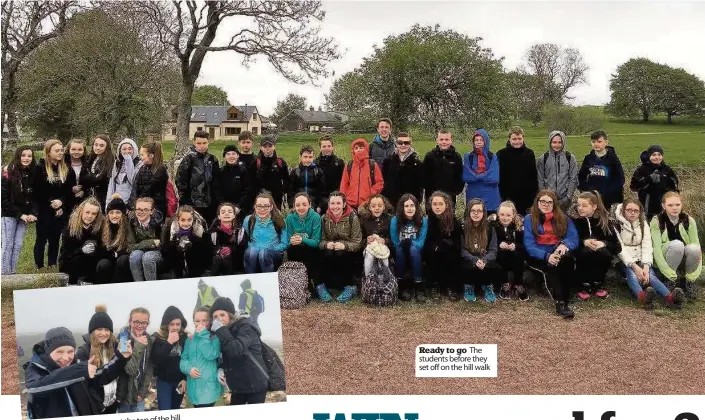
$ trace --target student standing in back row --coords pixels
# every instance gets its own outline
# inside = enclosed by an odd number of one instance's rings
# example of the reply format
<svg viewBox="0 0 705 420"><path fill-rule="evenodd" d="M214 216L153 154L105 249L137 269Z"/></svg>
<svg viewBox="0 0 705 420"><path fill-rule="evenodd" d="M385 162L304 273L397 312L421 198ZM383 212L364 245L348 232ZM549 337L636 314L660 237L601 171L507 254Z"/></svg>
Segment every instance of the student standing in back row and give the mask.
<svg viewBox="0 0 705 420"><path fill-rule="evenodd" d="M422 166L424 174L423 176L427 210L427 214L430 214L431 205L429 200L432 194L437 191L441 191L449 196L454 205L456 196L461 193L464 187L463 176L463 163L461 155L456 151L453 145L452 133L447 130L441 130L437 133L436 142L437 146L425 155Z"/></svg>
<svg viewBox="0 0 705 420"><path fill-rule="evenodd" d="M381 167L385 159L392 155L395 149L395 138L391 135L392 125L391 119L386 118L378 120L377 127L377 135L369 145L369 157L377 163Z"/></svg>
<svg viewBox="0 0 705 420"><path fill-rule="evenodd" d="M13 159L7 167L3 168L2 175L2 202L1 206L2 224L2 275L15 274L27 228L29 224L37 220L37 212L34 188L34 182L37 171L37 165L35 161L33 152L29 146L21 146L16 149Z"/></svg>
<svg viewBox="0 0 705 420"><path fill-rule="evenodd" d="M134 181L132 192L130 197L129 208L134 210L136 200L140 198L152 198L154 205L154 210L152 215L159 224L167 218L167 206L166 191L168 180L168 173L166 165L164 165L161 144L157 142L150 142L143 145L140 149L140 156L143 163L142 167L137 172Z"/></svg>
<svg viewBox="0 0 705 420"><path fill-rule="evenodd" d="M380 165L370 158L369 151L369 146L364 139L358 138L352 142L351 146L352 156L352 160L346 165L340 185L340 192L346 197L346 204L354 209L356 209L365 202L373 195L380 193L384 187L384 182Z"/></svg>
<svg viewBox="0 0 705 420"><path fill-rule="evenodd" d="M512 201L518 213L523 216L532 205L538 190L538 179L535 156L533 150L527 147L524 140L524 130L520 127L511 127L509 137L505 148L498 151L497 156L499 160L499 187L501 199L505 201Z"/></svg>
<svg viewBox="0 0 705 420"><path fill-rule="evenodd" d="M500 203L499 184L499 167L500 163L497 157L490 150L490 137L486 130L481 129L474 132L473 137L473 150L465 154L463 161L463 181L467 184L466 193L466 202L479 197L484 203L488 214L495 214Z"/></svg>
<svg viewBox="0 0 705 420"><path fill-rule="evenodd" d="M399 205L398 201L405 194L412 194L421 203L423 199L423 168L417 152L413 149L411 136L404 132L399 134L396 140L397 147L394 153L385 160L382 167L382 174L385 181L384 188L382 194L387 197L396 209Z"/></svg>
<svg viewBox="0 0 705 420"><path fill-rule="evenodd" d="M663 148L659 145L651 145L648 149L641 153L640 158L642 163L635 171L632 177L630 185L630 189L638 194L639 200L644 208L647 221L650 221L653 217L661 212L661 204L662 198L666 192L671 191L678 192L679 183L678 178L672 168L664 162L664 153Z"/></svg>
<svg viewBox="0 0 705 420"><path fill-rule="evenodd" d="M139 156L139 151L134 140L125 137L118 145L116 158L113 165L108 187L105 206L107 207L113 195L117 193L124 202L128 202L132 193L133 183L135 176L143 164Z"/></svg>
<svg viewBox="0 0 705 420"><path fill-rule="evenodd" d="M283 201L288 191L289 185L289 169L285 160L277 155L276 150L276 139L272 136L265 136L260 143L260 152L253 163L250 167L250 177L254 189L253 193L255 197L264 191L266 191L271 194L278 209L282 208ZM290 208L294 203L289 203Z"/></svg>
<svg viewBox="0 0 705 420"><path fill-rule="evenodd" d="M254 139L252 133L249 131L243 131L238 135L239 157L239 161L245 164L246 168L249 168L255 160L256 156L253 152L252 147L253 149Z"/></svg>
<svg viewBox="0 0 705 420"><path fill-rule="evenodd" d="M623 169L620 161L613 147L609 145L607 134L603 131L599 130L591 134L592 151L585 157L578 175L580 191L595 191L599 192L602 198L605 208L609 210L612 204L620 204L623 200L623 191L625 180Z"/></svg>
<svg viewBox="0 0 705 420"><path fill-rule="evenodd" d="M333 138L329 135L324 135L319 139L320 154L313 162L324 171L324 189L322 193L321 211L320 214L325 214L328 207L328 197L330 193L339 189L345 167L345 161L334 154Z"/></svg>
<svg viewBox="0 0 705 420"><path fill-rule="evenodd" d="M558 205L565 212L570 208L573 196L578 184L578 167L575 157L570 153L566 151L566 137L564 133L560 131L552 131L548 137L549 147L547 151L537 159L538 186L539 190L550 189L556 194L559 201Z"/></svg>
<svg viewBox="0 0 705 420"><path fill-rule="evenodd" d="M241 222L251 209L252 196L250 198L251 190L248 167L240 158L240 152L236 146L232 145L227 145L224 149L223 154L224 162L215 181L215 191L218 203L232 203L235 207L235 211L238 221Z"/></svg>
<svg viewBox="0 0 705 420"><path fill-rule="evenodd" d="M101 208L104 210L107 203L107 194L111 173L115 159L110 140L110 136L102 134L94 137L91 151L88 158L86 175L81 181L87 196L95 196L101 204Z"/></svg>
<svg viewBox="0 0 705 420"><path fill-rule="evenodd" d="M208 152L209 138L205 131L197 131L194 135L193 144L189 149L189 153L183 157L178 169L176 177L176 186L180 196L179 206L189 205L205 219L207 225L211 223L215 216L216 205L215 201L214 180L218 175L219 166L217 158Z"/></svg>
<svg viewBox="0 0 705 420"><path fill-rule="evenodd" d="M320 215L322 198L322 193L325 187L324 174L322 170L314 162L314 152L312 147L308 145L304 145L300 150L300 163L290 172L290 185L287 197L287 201L290 208L294 208L294 198L297 193L302 192L307 193L311 201L311 207Z"/></svg>

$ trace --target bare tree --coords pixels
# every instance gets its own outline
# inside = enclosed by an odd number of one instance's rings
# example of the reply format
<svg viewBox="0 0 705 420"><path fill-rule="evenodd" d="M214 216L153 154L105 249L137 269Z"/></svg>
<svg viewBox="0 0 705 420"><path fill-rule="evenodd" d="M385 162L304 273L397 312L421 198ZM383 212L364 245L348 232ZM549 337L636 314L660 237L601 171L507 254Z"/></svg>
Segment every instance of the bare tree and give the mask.
<svg viewBox="0 0 705 420"><path fill-rule="evenodd" d="M6 148L15 147L18 141L17 120L17 98L16 75L23 62L31 53L45 42L61 34L66 27L70 15L79 9L80 4L75 1L19 1L9 0L2 2L1 43L2 55L2 101L3 107L2 124L3 132L7 123L8 134Z"/></svg>
<svg viewBox="0 0 705 420"><path fill-rule="evenodd" d="M519 68L521 72L537 76L542 82L542 95L545 103L561 103L566 99L572 99L567 92L572 88L587 82L587 73L589 66L583 61L583 57L578 50L570 48L563 48L555 44L546 43L533 45L525 54L525 65Z"/></svg>
<svg viewBox="0 0 705 420"><path fill-rule="evenodd" d="M313 23L323 21L325 14L319 1L279 1L275 2L246 0L236 1L211 1L199 2L187 0L160 1L113 2L110 7L119 10L123 16L139 16L143 23L155 28L160 42L169 45L178 58L182 78L180 98L177 107L177 140L174 158L175 162L187 152L190 141L188 137L191 111L191 98L207 52L232 51L242 55L243 65L247 65L258 56L264 56L277 71L288 80L297 83L315 82L317 78L329 75L325 64L340 57L333 39L320 36L320 26ZM229 40L221 44L215 43L216 36ZM223 31L229 31L224 37Z"/></svg>

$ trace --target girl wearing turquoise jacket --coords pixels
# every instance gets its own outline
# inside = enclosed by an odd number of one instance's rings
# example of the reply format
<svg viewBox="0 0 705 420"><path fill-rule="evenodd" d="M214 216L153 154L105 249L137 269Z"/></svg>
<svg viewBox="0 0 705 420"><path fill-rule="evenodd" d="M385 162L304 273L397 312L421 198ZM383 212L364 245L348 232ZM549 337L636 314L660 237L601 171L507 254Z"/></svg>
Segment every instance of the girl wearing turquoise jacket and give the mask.
<svg viewBox="0 0 705 420"><path fill-rule="evenodd" d="M212 407L221 396L224 390L218 379L218 359L221 354L220 339L209 331L209 307L205 306L194 312L195 333L187 339L181 357L180 368L183 373L187 375L187 392L188 398L195 408L204 407Z"/></svg>
<svg viewBox="0 0 705 420"><path fill-rule="evenodd" d="M283 260L284 252L289 246L289 237L284 218L279 211L271 194L267 193L260 193L257 197L255 203L255 212L244 219L243 224L249 239L247 248L244 257L245 274L257 273L258 265L261 273L276 272Z"/></svg>
<svg viewBox="0 0 705 420"><path fill-rule="evenodd" d="M390 235L395 251L395 274L399 282L403 281L407 268L411 268L414 280L412 287L405 287L402 291L402 299L407 301L415 299L422 303L426 301L425 283L422 277L422 263L423 248L428 228L428 218L422 215L418 200L411 194L404 194L400 199L396 214L390 222Z"/></svg>
<svg viewBox="0 0 705 420"><path fill-rule="evenodd" d="M314 211L311 207L311 200L307 193L303 192L298 192L293 199L294 210L287 215L286 220L286 226L289 238L289 246L287 252L288 261L298 261L305 265L309 279L315 279L316 259L319 254L318 249L321 238L321 216Z"/></svg>

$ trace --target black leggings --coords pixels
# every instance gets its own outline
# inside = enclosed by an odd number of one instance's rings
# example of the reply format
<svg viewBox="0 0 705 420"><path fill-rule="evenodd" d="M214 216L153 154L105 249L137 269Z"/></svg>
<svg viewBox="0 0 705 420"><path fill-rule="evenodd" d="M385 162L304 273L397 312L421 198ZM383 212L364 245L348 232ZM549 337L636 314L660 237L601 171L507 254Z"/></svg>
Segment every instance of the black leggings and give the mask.
<svg viewBox="0 0 705 420"><path fill-rule="evenodd" d="M56 217L53 213L43 212L39 215L36 224L36 239L34 247L34 257L36 268L44 268L44 253L48 242L47 258L49 266L56 266L58 258L60 238L62 231L67 224L67 217L65 214L60 217Z"/></svg>
<svg viewBox="0 0 705 420"><path fill-rule="evenodd" d="M232 254L225 257L218 255L213 256L210 275L213 276L225 275L229 275L234 274L233 261L233 256Z"/></svg>
<svg viewBox="0 0 705 420"><path fill-rule="evenodd" d="M593 292L598 290L603 287L605 276L611 264L612 258L612 254L608 251L606 247L597 250L593 250L587 247L584 247L575 253L577 278L579 282L579 287L583 290L589 292Z"/></svg>
<svg viewBox="0 0 705 420"><path fill-rule="evenodd" d="M74 285L78 283L78 279L82 277L87 281L93 283L95 282L98 260L96 256L81 254L60 262L59 267L60 272L65 273L69 275L69 283Z"/></svg>
<svg viewBox="0 0 705 420"><path fill-rule="evenodd" d="M461 269L463 274L464 284L479 286L493 285L496 291L499 286L501 271L501 267L494 261L487 262L484 269L480 270L475 264L469 260L463 260L462 262Z"/></svg>
<svg viewBox="0 0 705 420"><path fill-rule="evenodd" d="M326 286L331 288L338 289L348 286L355 286L355 272L356 253L345 251L324 250L321 256L322 265L320 274L316 280L316 285L324 283L320 280L325 279Z"/></svg>
<svg viewBox="0 0 705 420"><path fill-rule="evenodd" d="M238 394L234 393L231 394L231 398L230 405L260 404L265 402L267 391L255 393L242 393Z"/></svg>
<svg viewBox="0 0 705 420"><path fill-rule="evenodd" d="M287 255L288 261L295 261L303 263L307 270L307 274L310 280L309 285L311 285L311 281L317 277L318 264L317 259L319 255L318 249L303 244L290 246L287 251Z"/></svg>
<svg viewBox="0 0 705 420"><path fill-rule="evenodd" d="M129 254L119 255L118 259L106 258L102 259L98 262L96 270L95 283L103 284L110 283L115 283L132 282L133 280L129 263Z"/></svg>
<svg viewBox="0 0 705 420"><path fill-rule="evenodd" d="M543 274L544 284L549 293L555 301L569 302L571 295L571 285L572 279L575 273L575 258L569 253L564 255L556 266L551 266L547 261L529 258L528 264L530 268Z"/></svg>
<svg viewBox="0 0 705 420"><path fill-rule="evenodd" d="M436 251L428 249L424 254L424 259L426 262L427 278L431 285L440 287L439 289L444 290L449 288L459 292L460 286L458 279L458 275L460 263L457 253L451 250L443 251Z"/></svg>
<svg viewBox="0 0 705 420"><path fill-rule="evenodd" d="M167 266L173 270L174 278L197 277L202 275L206 268L207 264L207 260L203 260L209 257L203 255L204 253L192 247L185 252L175 243L171 242L165 247L164 254L164 259Z"/></svg>
<svg viewBox="0 0 705 420"><path fill-rule="evenodd" d="M524 258L522 254L516 251L501 250L498 250L497 262L501 267L502 272L501 276L503 283L509 283L509 274L510 272L514 273L511 284L512 286L523 285Z"/></svg>

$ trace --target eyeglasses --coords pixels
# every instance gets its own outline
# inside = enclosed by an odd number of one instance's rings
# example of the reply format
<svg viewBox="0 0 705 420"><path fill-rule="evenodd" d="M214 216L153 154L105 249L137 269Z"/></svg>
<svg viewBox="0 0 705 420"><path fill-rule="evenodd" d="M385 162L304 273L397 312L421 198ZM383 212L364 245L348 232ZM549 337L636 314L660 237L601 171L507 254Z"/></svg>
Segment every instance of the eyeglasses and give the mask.
<svg viewBox="0 0 705 420"><path fill-rule="evenodd" d="M471 210L470 213L473 214L483 214L484 211L482 210Z"/></svg>
<svg viewBox="0 0 705 420"><path fill-rule="evenodd" d="M411 145L411 141L396 141L397 145L407 145L405 146Z"/></svg>
<svg viewBox="0 0 705 420"><path fill-rule="evenodd" d="M132 324L136 326L145 327L146 327L149 325L149 321L132 321Z"/></svg>
<svg viewBox="0 0 705 420"><path fill-rule="evenodd" d="M152 209L150 208L144 209L146 208L136 208L136 212L141 213L147 213L152 211Z"/></svg>
<svg viewBox="0 0 705 420"><path fill-rule="evenodd" d="M638 209L625 209L625 212L628 213L632 214L636 214L640 213L640 210Z"/></svg>
<svg viewBox="0 0 705 420"><path fill-rule="evenodd" d="M542 205L553 205L554 202L551 200L538 200L538 203Z"/></svg>
<svg viewBox="0 0 705 420"><path fill-rule="evenodd" d="M266 210L272 207L268 204L266 205L255 205L256 209L261 210Z"/></svg>

